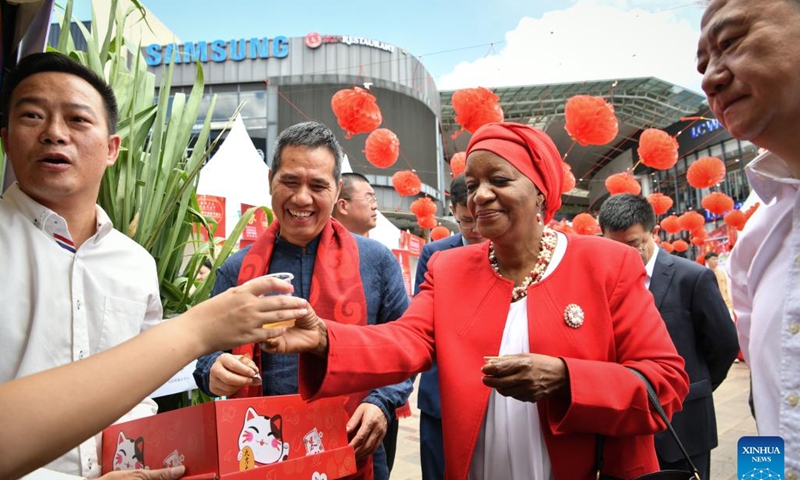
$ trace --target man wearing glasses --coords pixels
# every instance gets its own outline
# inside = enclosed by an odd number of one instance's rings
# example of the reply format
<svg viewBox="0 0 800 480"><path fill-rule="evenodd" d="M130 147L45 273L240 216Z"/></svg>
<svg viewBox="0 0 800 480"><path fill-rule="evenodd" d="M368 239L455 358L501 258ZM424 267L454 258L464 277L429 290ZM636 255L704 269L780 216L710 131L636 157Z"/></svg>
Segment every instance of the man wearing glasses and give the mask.
<svg viewBox="0 0 800 480"><path fill-rule="evenodd" d="M418 404L420 411L420 457L423 480L444 480L444 456L438 373L438 368L435 361L432 368L421 375L418 393ZM452 181L450 187L450 209L459 227L460 233L425 245L421 253L416 272L414 294L419 293L421 284L425 279L428 261L435 252L483 242L485 239L477 232L475 221L467 207L467 191L464 174L461 174Z"/></svg>
<svg viewBox="0 0 800 480"><path fill-rule="evenodd" d="M373 188L363 175L356 173L342 173L342 187L337 201L334 207L332 216L342 223L349 232L367 237L368 232L376 226L377 216L377 199Z"/></svg>

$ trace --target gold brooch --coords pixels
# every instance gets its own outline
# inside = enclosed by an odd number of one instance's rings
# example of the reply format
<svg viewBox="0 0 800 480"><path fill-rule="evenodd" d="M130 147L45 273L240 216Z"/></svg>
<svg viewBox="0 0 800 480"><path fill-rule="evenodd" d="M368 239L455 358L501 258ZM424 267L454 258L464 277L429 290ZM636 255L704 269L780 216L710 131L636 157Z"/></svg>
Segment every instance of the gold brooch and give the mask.
<svg viewBox="0 0 800 480"><path fill-rule="evenodd" d="M569 304L565 309L564 314L564 318L567 325L572 328L579 328L583 324L584 320L584 312L579 305L575 304Z"/></svg>

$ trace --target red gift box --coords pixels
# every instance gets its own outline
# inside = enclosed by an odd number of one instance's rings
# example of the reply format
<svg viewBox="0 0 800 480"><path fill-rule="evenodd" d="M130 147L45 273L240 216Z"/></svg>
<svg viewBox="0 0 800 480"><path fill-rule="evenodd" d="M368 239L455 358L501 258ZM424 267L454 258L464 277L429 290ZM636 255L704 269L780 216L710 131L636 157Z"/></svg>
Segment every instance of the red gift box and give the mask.
<svg viewBox="0 0 800 480"><path fill-rule="evenodd" d="M338 397L307 403L296 395L217 401L110 426L103 431L102 457L104 474L114 470L153 469L182 465L186 467L185 478L245 480L249 479L326 480L338 479L356 472L354 450L348 443L345 425L349 417L345 411L343 398Z"/></svg>

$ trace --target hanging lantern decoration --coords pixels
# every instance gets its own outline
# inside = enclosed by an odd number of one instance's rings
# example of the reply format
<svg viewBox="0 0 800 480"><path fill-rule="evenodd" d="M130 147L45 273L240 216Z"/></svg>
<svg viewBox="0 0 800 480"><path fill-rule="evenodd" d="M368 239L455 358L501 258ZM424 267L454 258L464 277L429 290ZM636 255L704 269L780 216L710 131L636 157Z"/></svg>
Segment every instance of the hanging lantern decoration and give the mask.
<svg viewBox="0 0 800 480"><path fill-rule="evenodd" d="M575 230L568 224L566 220L561 220L559 223L554 220L550 220L549 227L555 230L565 234L576 234Z"/></svg>
<svg viewBox="0 0 800 480"><path fill-rule="evenodd" d="M706 262L705 257L701 255L696 258L696 262L701 265L705 266Z"/></svg>
<svg viewBox="0 0 800 480"><path fill-rule="evenodd" d="M428 197L419 198L413 201L410 206L410 211L415 214L418 218L421 217L432 216L436 214L437 208L436 204Z"/></svg>
<svg viewBox="0 0 800 480"><path fill-rule="evenodd" d="M668 196L661 193L652 193L647 198L648 202L653 206L654 211L656 215L662 215L666 213L672 207L674 203L672 199Z"/></svg>
<svg viewBox="0 0 800 480"><path fill-rule="evenodd" d="M676 234L682 230L677 215L670 215L662 220L660 223L661 228L667 233L672 235Z"/></svg>
<svg viewBox="0 0 800 480"><path fill-rule="evenodd" d="M562 188L562 194L566 194L575 188L576 184L576 180L574 175L571 170L571 167L566 162L562 162L562 167L564 174L564 182Z"/></svg>
<svg viewBox="0 0 800 480"><path fill-rule="evenodd" d="M489 123L495 123L502 122L504 114L502 109L498 102L500 98L491 91L483 87L456 90L452 96L452 105L455 112L455 121L463 128L451 136L455 138L465 130L473 134L480 126Z"/></svg>
<svg viewBox="0 0 800 480"><path fill-rule="evenodd" d="M430 234L431 241L436 241L445 238L449 237L451 234L450 230L443 226L437 226L433 228Z"/></svg>
<svg viewBox="0 0 800 480"><path fill-rule="evenodd" d="M590 213L580 213L573 218L572 223L572 227L577 234L584 235L594 235L600 232L600 227L598 222Z"/></svg>
<svg viewBox="0 0 800 480"><path fill-rule="evenodd" d="M677 163L679 145L675 138L664 131L659 129L651 128L644 131L640 136L639 143L638 153L642 163L647 166L659 170L665 170L673 167Z"/></svg>
<svg viewBox="0 0 800 480"><path fill-rule="evenodd" d="M400 143L398 138L395 133L388 129L384 128L380 128L373 131L366 139L364 152L368 161L374 166L380 168L386 168L391 166L397 161L399 154Z"/></svg>
<svg viewBox="0 0 800 480"><path fill-rule="evenodd" d="M673 244L667 241L665 241L658 245L668 253L672 253L674 251L674 247Z"/></svg>
<svg viewBox="0 0 800 480"><path fill-rule="evenodd" d="M713 192L703 198L701 201L703 208L716 215L721 215L732 210L734 207L734 202L732 198L725 194L720 192Z"/></svg>
<svg viewBox="0 0 800 480"><path fill-rule="evenodd" d="M691 243L697 246L702 246L705 242L708 237L709 237L708 232L703 228L701 228L696 230L692 231L691 236Z"/></svg>
<svg viewBox="0 0 800 480"><path fill-rule="evenodd" d="M466 156L466 152L458 152L451 157L450 162L450 167L454 178L458 176L465 171Z"/></svg>
<svg viewBox="0 0 800 480"><path fill-rule="evenodd" d="M591 145L606 145L615 139L619 130L617 118L614 112L614 107L602 98L586 95L575 95L566 102L565 111L565 129L573 140L584 146Z"/></svg>
<svg viewBox="0 0 800 480"><path fill-rule="evenodd" d="M430 216L418 217L417 222L420 227L424 229L434 229L437 225L435 216L431 215Z"/></svg>
<svg viewBox="0 0 800 480"><path fill-rule="evenodd" d="M372 132L382 124L382 115L374 96L365 89L358 87L340 90L332 97L331 106L340 127L345 130L345 138L350 139L355 134Z"/></svg>
<svg viewBox="0 0 800 480"><path fill-rule="evenodd" d="M760 206L760 202L756 202L753 206L751 206L748 210L744 212L745 218L745 222L747 222L759 207Z"/></svg>
<svg viewBox="0 0 800 480"><path fill-rule="evenodd" d="M672 243L674 250L675 251L681 253L679 252L684 252L688 249L689 245L683 240L679 239Z"/></svg>
<svg viewBox="0 0 800 480"><path fill-rule="evenodd" d="M411 196L419 194L421 190L421 181L417 175L414 172L407 170L396 172L392 177L392 184L400 196Z"/></svg>
<svg viewBox="0 0 800 480"><path fill-rule="evenodd" d="M743 229L746 222L745 214L739 210L733 210L726 214L723 218L724 222L731 227L741 231Z"/></svg>
<svg viewBox="0 0 800 480"><path fill-rule="evenodd" d="M704 157L699 159L690 165L686 173L686 177L689 184L693 187L700 189L709 188L721 182L725 178L726 169L723 161L718 158L712 157Z"/></svg>
<svg viewBox="0 0 800 480"><path fill-rule="evenodd" d="M695 211L690 211L685 213L678 218L678 222L682 229L690 232L702 228L705 224L705 219L702 215Z"/></svg>
<svg viewBox="0 0 800 480"><path fill-rule="evenodd" d="M638 196L641 191L641 186L629 172L623 172L611 175L606 179L605 184L606 188L612 196L617 194L628 193Z"/></svg>

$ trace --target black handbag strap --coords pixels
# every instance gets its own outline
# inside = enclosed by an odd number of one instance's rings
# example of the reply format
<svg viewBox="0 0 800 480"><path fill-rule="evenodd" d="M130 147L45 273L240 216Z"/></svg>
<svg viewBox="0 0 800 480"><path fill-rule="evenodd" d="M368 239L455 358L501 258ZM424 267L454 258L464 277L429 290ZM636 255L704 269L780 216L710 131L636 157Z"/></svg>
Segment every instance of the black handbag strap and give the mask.
<svg viewBox="0 0 800 480"><path fill-rule="evenodd" d="M628 367L629 370L643 381L646 388L649 401L662 420L665 424L668 431L682 453L689 467L690 471L697 480L701 480L698 471L677 435L661 405L657 395L652 385L646 377L640 372L632 368ZM596 450L596 465L597 477L599 480L604 461L603 450L605 437L602 435L597 435Z"/></svg>

